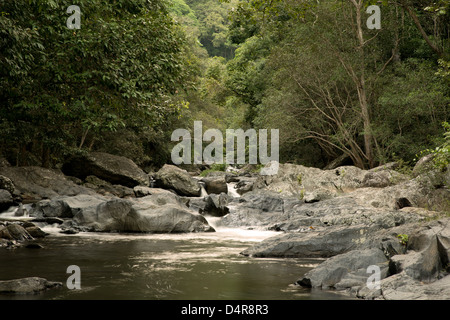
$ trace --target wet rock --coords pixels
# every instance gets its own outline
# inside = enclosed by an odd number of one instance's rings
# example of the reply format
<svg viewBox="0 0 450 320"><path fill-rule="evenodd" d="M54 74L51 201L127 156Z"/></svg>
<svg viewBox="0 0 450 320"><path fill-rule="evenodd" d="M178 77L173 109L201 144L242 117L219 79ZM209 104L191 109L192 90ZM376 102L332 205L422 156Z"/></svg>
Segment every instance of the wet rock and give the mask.
<svg viewBox="0 0 450 320"><path fill-rule="evenodd" d="M50 289L62 287L62 283L58 282L48 281L47 279L36 277L29 277L20 279L6 280L0 281L0 294L36 294L44 291Z"/></svg>
<svg viewBox="0 0 450 320"><path fill-rule="evenodd" d="M124 157L101 152L93 152L85 155L74 156L67 160L61 170L67 175L83 179L89 176L95 176L112 184L116 184L132 188L138 185L149 186L149 176L131 160Z"/></svg>
<svg viewBox="0 0 450 320"><path fill-rule="evenodd" d="M185 196L200 196L201 188L197 180L189 175L188 172L177 167L172 165L164 165L155 175L155 182L156 186L162 188L175 190L178 195Z"/></svg>

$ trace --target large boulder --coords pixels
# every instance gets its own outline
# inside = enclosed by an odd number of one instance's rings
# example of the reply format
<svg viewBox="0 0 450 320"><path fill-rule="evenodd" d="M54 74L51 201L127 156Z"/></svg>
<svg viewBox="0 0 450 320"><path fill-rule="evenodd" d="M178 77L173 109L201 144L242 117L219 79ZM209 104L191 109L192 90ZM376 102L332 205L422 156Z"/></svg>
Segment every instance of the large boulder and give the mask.
<svg viewBox="0 0 450 320"><path fill-rule="evenodd" d="M82 194L95 194L95 191L78 185L63 175L60 171L38 167L30 166L32 167L0 167L0 175L7 177L12 181L15 187L15 192L23 198L23 200L37 200L55 197L61 195L72 196Z"/></svg>
<svg viewBox="0 0 450 320"><path fill-rule="evenodd" d="M173 165L169 165L165 164L155 175L155 183L157 187L174 190L178 194L182 196L200 196L201 192L201 187L198 181L194 178L185 170L179 168Z"/></svg>
<svg viewBox="0 0 450 320"><path fill-rule="evenodd" d="M251 227L266 228L280 221L287 220L289 217L287 213L284 209L284 199L278 194L268 191L261 190L245 193L242 197L236 198L227 205L229 212L221 221L222 225L230 227Z"/></svg>
<svg viewBox="0 0 450 320"><path fill-rule="evenodd" d="M311 258L327 258L350 251L358 247L358 245L366 241L369 230L366 226L362 225L348 227L341 227L326 228L321 230L317 230L313 228L305 228L304 232L287 233L275 236L267 239L243 251L241 254L248 256L259 257L288 257Z"/></svg>
<svg viewBox="0 0 450 320"><path fill-rule="evenodd" d="M108 200L108 198L98 195L79 195L77 196L64 196L56 197L52 200L46 199L35 203L30 210L29 215L38 218L72 218L80 212L88 213L95 215L98 205Z"/></svg>
<svg viewBox="0 0 450 320"><path fill-rule="evenodd" d="M0 294L36 294L49 289L62 287L62 282L53 282L43 278L37 277L29 277L20 279L6 280L0 281Z"/></svg>
<svg viewBox="0 0 450 320"><path fill-rule="evenodd" d="M388 261L382 250L373 247L372 249L354 250L333 257L320 264L320 265L307 273L297 283L303 286L326 289L332 288L337 289L350 289L356 291L367 285L367 281L371 273L369 267L374 266L379 267L381 272L380 279L387 278L389 270Z"/></svg>
<svg viewBox="0 0 450 320"><path fill-rule="evenodd" d="M64 163L62 170L66 175L73 176L82 179L92 175L104 180L112 184L117 184L132 188L138 185L149 185L149 176L131 160L124 157L101 152L94 152L84 155L73 156Z"/></svg>
<svg viewBox="0 0 450 320"><path fill-rule="evenodd" d="M220 217L224 216L229 213L229 208L227 207L229 202L229 201L228 197L226 193L223 193L219 194L210 194L204 198L205 204L202 213L211 215L212 216Z"/></svg>
<svg viewBox="0 0 450 320"><path fill-rule="evenodd" d="M81 231L116 232L139 232L160 233L199 232L214 231L208 224L204 217L189 210L176 194L162 192L136 199L107 198L109 197L83 195L72 197L60 197L53 200L44 200L36 204L30 215L38 217L57 217L69 219L62 225L63 231L72 232Z"/></svg>
<svg viewBox="0 0 450 320"><path fill-rule="evenodd" d="M360 298L367 299L450 299L449 278L450 266L450 218L445 218L424 223L412 223L392 228L376 230L366 235L364 241L356 241L355 246L348 251L335 255L311 270L298 280L298 284L309 287L320 288L332 288L345 291ZM378 286L372 287L368 285L374 266L378 267L380 271ZM407 242L399 240L399 235L409 235Z"/></svg>

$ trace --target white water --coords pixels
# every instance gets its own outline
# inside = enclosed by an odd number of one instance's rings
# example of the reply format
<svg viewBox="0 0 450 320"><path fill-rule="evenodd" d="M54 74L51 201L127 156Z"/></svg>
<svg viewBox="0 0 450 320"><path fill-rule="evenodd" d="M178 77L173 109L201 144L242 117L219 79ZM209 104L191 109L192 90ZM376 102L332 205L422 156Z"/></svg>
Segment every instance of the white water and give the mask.
<svg viewBox="0 0 450 320"><path fill-rule="evenodd" d="M10 207L7 211L0 213L0 220L17 221L24 221L34 219L34 217L29 217L28 213L30 208L30 205L23 205L22 210L23 208L24 212L23 215L19 216L16 215L20 207Z"/></svg>
<svg viewBox="0 0 450 320"><path fill-rule="evenodd" d="M228 195L232 197L240 197L240 195L237 191L236 188L236 184L238 183L234 182L229 182L231 183L227 183L228 189Z"/></svg>

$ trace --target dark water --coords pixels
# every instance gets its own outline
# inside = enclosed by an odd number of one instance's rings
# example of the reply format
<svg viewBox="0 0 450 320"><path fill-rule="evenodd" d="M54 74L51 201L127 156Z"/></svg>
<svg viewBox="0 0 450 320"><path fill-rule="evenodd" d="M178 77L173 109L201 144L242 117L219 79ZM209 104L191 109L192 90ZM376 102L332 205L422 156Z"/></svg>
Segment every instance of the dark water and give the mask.
<svg viewBox="0 0 450 320"><path fill-rule="evenodd" d="M65 285L61 288L49 290L42 294L27 296L0 296L0 299L128 299L175 300L179 299L226 300L269 300L316 299L341 299L346 298L333 292L303 288L293 283L321 260L308 259L259 259L238 255L241 251L258 241L274 234L270 232L230 229L218 229L216 233L159 235L113 234L88 233L73 235L58 234L56 230L48 229L52 234L39 242L45 247L41 249L20 248L13 250L0 249L0 279L5 280L33 276L38 276L53 281L60 281ZM78 265L81 271L81 289L67 289L66 282L70 274L66 273L68 265Z"/></svg>

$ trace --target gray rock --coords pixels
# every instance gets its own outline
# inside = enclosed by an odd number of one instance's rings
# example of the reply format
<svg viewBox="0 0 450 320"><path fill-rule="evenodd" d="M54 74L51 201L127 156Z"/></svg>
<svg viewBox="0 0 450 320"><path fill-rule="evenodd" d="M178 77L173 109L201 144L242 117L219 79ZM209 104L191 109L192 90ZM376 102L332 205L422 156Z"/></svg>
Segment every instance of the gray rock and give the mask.
<svg viewBox="0 0 450 320"><path fill-rule="evenodd" d="M125 199L83 195L72 197L60 197L54 200L45 200L38 203L32 213L40 218L45 216L73 218L68 223L64 222L60 227L67 232L89 231L110 232L149 232L154 233L187 232L200 232L213 231L203 216L196 214L187 208L177 195L167 191L167 193L159 193L136 199Z"/></svg>
<svg viewBox="0 0 450 320"><path fill-rule="evenodd" d="M14 184L16 193L20 194L24 200L39 200L47 198L53 198L62 195L72 196L82 194L96 194L93 190L78 185L68 179L59 171L38 167L0 167L0 174L9 178Z"/></svg>
<svg viewBox="0 0 450 320"><path fill-rule="evenodd" d="M351 289L357 291L366 285L371 272L367 272L369 267L374 265L379 267L381 272L380 279L384 279L388 274L388 261L383 252L379 249L373 248L374 249L357 250L353 250L328 259L317 267L305 274L303 278L296 282L303 286L326 289L332 288L340 290L344 290Z"/></svg>
<svg viewBox="0 0 450 320"><path fill-rule="evenodd" d="M6 226L0 227L0 238L1 238L9 240L15 240L20 241L33 240L33 238L26 229L17 223L12 223Z"/></svg>
<svg viewBox="0 0 450 320"><path fill-rule="evenodd" d="M98 193L102 195L111 195L116 196L122 198L134 197L135 195L134 190L125 186L114 184L114 185L110 183L95 176L88 176L85 180L84 186L89 187L93 189Z"/></svg>
<svg viewBox="0 0 450 320"><path fill-rule="evenodd" d="M257 257L279 257L318 258L326 258L341 254L357 248L366 241L370 231L365 225L357 225L359 226L324 228L320 230L305 228L304 232L288 233L269 238L241 252L242 255Z"/></svg>
<svg viewBox="0 0 450 320"><path fill-rule="evenodd" d="M209 176L201 179L200 181L201 181L205 183L205 189L208 194L218 194L223 193L227 194L228 192L228 188L224 175L220 176Z"/></svg>
<svg viewBox="0 0 450 320"><path fill-rule="evenodd" d="M87 155L75 156L71 158L63 165L62 170L65 174L83 179L91 175L95 176L112 184L117 184L132 188L138 185L149 185L149 176L131 160L124 157L101 152L93 152Z"/></svg>
<svg viewBox="0 0 450 320"><path fill-rule="evenodd" d="M137 186L133 188L134 193L136 197L144 197L149 195L165 193L167 194L169 193L173 193L172 191L159 188L152 188L144 186Z"/></svg>
<svg viewBox="0 0 450 320"><path fill-rule="evenodd" d="M223 193L219 194L211 194L204 198L205 204L202 213L211 215L213 216L220 217L224 216L229 213L229 208L227 207L229 202L229 201L228 197L226 193Z"/></svg>
<svg viewBox="0 0 450 320"><path fill-rule="evenodd" d="M43 278L35 277L29 277L20 279L6 280L0 281L0 294L36 294L49 289L55 288L62 287L62 283L49 281Z"/></svg>
<svg viewBox="0 0 450 320"><path fill-rule="evenodd" d="M7 191L12 194L13 194L15 189L13 182L7 177L6 176L0 175L0 189L8 190Z"/></svg>
<svg viewBox="0 0 450 320"><path fill-rule="evenodd" d="M0 213L7 210L8 209L14 204L13 198L9 191L2 189L0 189Z"/></svg>
<svg viewBox="0 0 450 320"><path fill-rule="evenodd" d="M94 214L99 204L106 201L108 198L98 195L79 195L74 197L68 196L56 197L52 200L43 200L36 203L31 209L29 215L38 218L72 218L81 211L86 212L91 212Z"/></svg>
<svg viewBox="0 0 450 320"><path fill-rule="evenodd" d="M200 196L201 188L197 180L189 175L188 172L177 167L172 165L164 165L155 175L155 182L156 186L161 188L168 189L173 189L178 194L182 196Z"/></svg>

